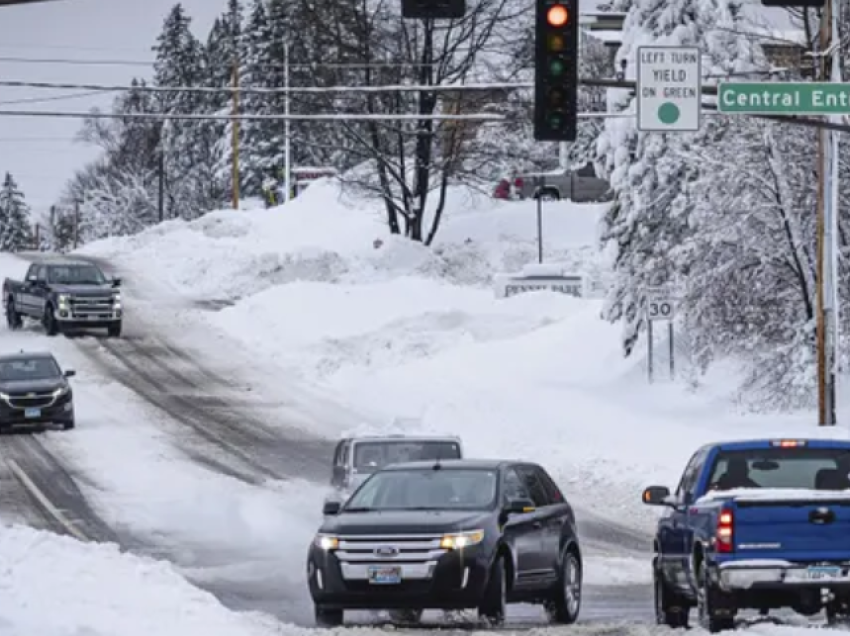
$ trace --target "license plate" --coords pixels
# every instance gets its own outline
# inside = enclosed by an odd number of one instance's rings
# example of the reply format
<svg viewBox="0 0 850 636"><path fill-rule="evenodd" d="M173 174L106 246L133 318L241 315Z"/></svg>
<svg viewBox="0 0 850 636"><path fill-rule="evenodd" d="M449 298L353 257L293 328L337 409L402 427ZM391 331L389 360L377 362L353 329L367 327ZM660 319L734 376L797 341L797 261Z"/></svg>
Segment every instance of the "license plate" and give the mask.
<svg viewBox="0 0 850 636"><path fill-rule="evenodd" d="M807 578L811 580L828 580L842 578L842 568L835 566L811 566L807 568Z"/></svg>
<svg viewBox="0 0 850 636"><path fill-rule="evenodd" d="M24 414L26 418L39 418L41 415L41 408L26 408Z"/></svg>
<svg viewBox="0 0 850 636"><path fill-rule="evenodd" d="M400 584L402 580L401 571L401 567L370 567L367 574L369 582L373 584L387 585Z"/></svg>

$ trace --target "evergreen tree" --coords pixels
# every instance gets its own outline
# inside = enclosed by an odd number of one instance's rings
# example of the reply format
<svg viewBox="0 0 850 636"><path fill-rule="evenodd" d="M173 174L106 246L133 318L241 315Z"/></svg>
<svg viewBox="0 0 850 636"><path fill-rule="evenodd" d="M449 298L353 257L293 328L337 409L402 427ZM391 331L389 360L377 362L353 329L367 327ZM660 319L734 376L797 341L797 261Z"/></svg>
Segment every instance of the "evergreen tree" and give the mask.
<svg viewBox="0 0 850 636"><path fill-rule="evenodd" d="M272 87L274 82L271 53L272 34L264 0L253 0L245 31L243 64L241 70L242 79L246 85L266 87ZM268 160L269 140L273 133L270 129L275 122L263 121L245 121L243 125L243 151L240 157L243 177L242 185L246 196L261 196L263 182L272 168L274 159ZM253 114L268 114L270 110L270 103L279 101L275 95L246 94L243 98L243 109Z"/></svg>
<svg viewBox="0 0 850 636"><path fill-rule="evenodd" d="M234 70L238 70L240 75L239 80L240 85L248 84L241 75L244 56L243 29L243 8L239 0L229 0L228 8L214 23L209 35L205 49L205 63L208 77L207 84L216 87L232 87L234 78ZM210 152L215 158L214 173L210 178L221 190L216 196L221 199L232 191L232 145L233 123L229 121L210 121L205 124L205 143L211 143ZM233 96L229 93L223 92L208 96L207 111L222 115L227 114L232 110ZM247 96L241 96L240 101L240 112L245 113L251 112L244 103ZM244 135L243 130L246 122L240 122L240 147ZM242 158L240 151L240 172L244 174Z"/></svg>
<svg viewBox="0 0 850 636"><path fill-rule="evenodd" d="M17 184L11 174L7 172L0 190L0 251L11 252L16 252L33 248L34 238L30 221L30 211L25 201L24 195L19 189Z"/></svg>
<svg viewBox="0 0 850 636"><path fill-rule="evenodd" d="M218 140L210 138L210 128L203 122L170 119L163 128L163 149L168 182L167 195L168 217L194 218L215 207L218 202L212 194L215 190L210 181L218 162L212 150ZM203 85L207 77L204 61L204 48L191 32L191 19L180 4L176 4L166 18L154 49L156 56L154 71L155 84L160 87L190 87ZM210 96L204 93L184 92L160 92L157 99L160 112L174 114L199 114L210 112Z"/></svg>

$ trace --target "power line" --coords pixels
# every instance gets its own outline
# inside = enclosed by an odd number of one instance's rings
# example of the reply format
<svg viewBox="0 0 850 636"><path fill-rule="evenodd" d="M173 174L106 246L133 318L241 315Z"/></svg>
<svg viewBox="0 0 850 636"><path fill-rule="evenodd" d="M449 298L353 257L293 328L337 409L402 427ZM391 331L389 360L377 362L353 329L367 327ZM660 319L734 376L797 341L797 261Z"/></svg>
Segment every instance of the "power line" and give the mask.
<svg viewBox="0 0 850 636"><path fill-rule="evenodd" d="M0 137L0 143L29 143L65 141L72 142L78 139L75 137L51 137Z"/></svg>
<svg viewBox="0 0 850 636"><path fill-rule="evenodd" d="M433 92L492 91L533 88L534 83L503 82L457 85L397 85L363 86L293 87L287 88L249 87L173 86L147 86L83 84L43 82L31 82L12 80L0 81L0 86L15 88L58 89L112 92L127 91L162 93L209 93L216 94L229 93L282 95L288 93L322 94L329 93Z"/></svg>
<svg viewBox="0 0 850 636"><path fill-rule="evenodd" d="M483 113L446 115L394 114L368 114L346 113L275 115L240 115L235 117L230 115L162 113L132 113L124 114L96 112L0 110L0 116L15 117L42 117L63 118L167 121L171 120L186 121L284 121L288 119L292 121L417 121L425 120L446 121L500 122L505 120L505 116Z"/></svg>
<svg viewBox="0 0 850 636"><path fill-rule="evenodd" d="M112 59L101 59L97 60L89 59L59 58L36 58L17 56L0 56L0 62L23 64L76 65L83 66L127 66L151 68L155 65L155 61ZM418 62L371 62L367 63L327 63L305 64L290 64L289 68L293 70L334 69L402 68L417 68L430 65L424 65ZM286 66L282 64L258 64L258 68L283 70Z"/></svg>
<svg viewBox="0 0 850 636"><path fill-rule="evenodd" d="M90 60L59 58L34 58L14 56L0 56L0 62L20 64L39 64L62 65L79 65L112 66L138 66L151 67L154 62L146 62L135 60L115 60L111 59L95 60Z"/></svg>
<svg viewBox="0 0 850 636"><path fill-rule="evenodd" d="M61 95L49 97L33 98L25 98L13 100L0 100L0 105L9 105L26 104L39 103L68 100L94 96L101 96L105 93L102 91L89 91L89 92Z"/></svg>

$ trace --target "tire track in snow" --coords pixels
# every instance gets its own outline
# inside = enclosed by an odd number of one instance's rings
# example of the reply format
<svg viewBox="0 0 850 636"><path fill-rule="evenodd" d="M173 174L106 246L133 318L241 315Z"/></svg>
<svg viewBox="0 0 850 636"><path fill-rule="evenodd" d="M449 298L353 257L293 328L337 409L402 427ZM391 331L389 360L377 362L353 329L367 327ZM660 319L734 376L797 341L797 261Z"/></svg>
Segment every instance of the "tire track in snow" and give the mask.
<svg viewBox="0 0 850 636"><path fill-rule="evenodd" d="M95 512L77 485L75 478L64 464L46 448L36 434L11 434L3 436L1 452L7 475L18 484L14 491L18 503L26 502L25 520L35 527L74 537L81 540L118 543L118 537Z"/></svg>

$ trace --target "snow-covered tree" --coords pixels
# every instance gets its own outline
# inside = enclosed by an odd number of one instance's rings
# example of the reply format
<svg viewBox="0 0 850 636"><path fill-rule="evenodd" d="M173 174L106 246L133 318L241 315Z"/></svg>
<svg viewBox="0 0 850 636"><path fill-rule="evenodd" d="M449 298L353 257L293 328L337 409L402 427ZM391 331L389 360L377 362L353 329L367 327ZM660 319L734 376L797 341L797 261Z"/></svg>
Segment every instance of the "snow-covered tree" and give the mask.
<svg viewBox="0 0 850 636"><path fill-rule="evenodd" d="M211 175L215 173L218 162L213 149L219 139L210 139L210 127L203 122L170 119L163 128L163 145L168 184L167 193L169 217L178 216L191 219L216 206L215 189L210 181ZM208 77L204 62L204 48L191 31L191 19L180 4L176 4L166 18L154 49L156 56L154 67L154 82L159 87L188 87L204 85ZM208 93L178 92L157 92L158 112L173 114L188 114L209 112L211 99Z"/></svg>
<svg viewBox="0 0 850 636"><path fill-rule="evenodd" d="M603 221L603 241L616 246L615 286L609 297L606 313L609 320L623 322L623 343L627 356L632 350L643 326L642 289L648 286L678 283L682 273L675 255L675 248L692 232L688 218L692 207L688 186L702 177L700 164L683 161L679 151L694 146L711 145L722 132L725 121L718 118L706 119L702 132L692 135L675 135L637 132L633 117L608 120L597 146L601 171L609 177L617 197ZM737 76L757 69L761 61L759 52L747 37L740 8L741 0L633 0L624 25L624 42L617 57L627 63L627 79L635 79L637 48L646 44L697 46L703 51L703 72L712 78L733 73ZM608 109L635 112L634 98L626 91L610 91Z"/></svg>
<svg viewBox="0 0 850 636"><path fill-rule="evenodd" d="M24 196L12 175L7 172L0 188L0 251L11 252L16 252L33 248L34 239L30 219L30 211Z"/></svg>

